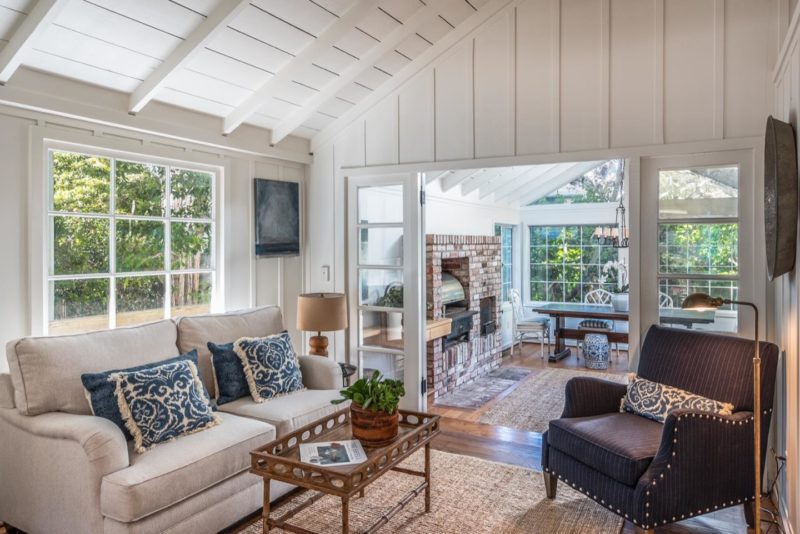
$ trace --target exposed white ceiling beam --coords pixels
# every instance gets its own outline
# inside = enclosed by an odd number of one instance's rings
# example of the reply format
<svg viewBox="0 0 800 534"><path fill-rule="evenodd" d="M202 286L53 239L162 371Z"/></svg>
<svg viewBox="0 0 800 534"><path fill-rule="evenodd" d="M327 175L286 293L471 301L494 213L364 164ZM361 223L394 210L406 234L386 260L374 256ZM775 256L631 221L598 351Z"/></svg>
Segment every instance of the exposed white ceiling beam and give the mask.
<svg viewBox="0 0 800 534"><path fill-rule="evenodd" d="M272 143L276 144L304 123L323 105L360 76L364 72L371 68L386 54L392 51L404 40L425 25L430 23L438 14L443 0L432 0L420 8L402 24L395 28L376 45L348 67L336 78L330 82L295 111L281 121L272 132Z"/></svg>
<svg viewBox="0 0 800 534"><path fill-rule="evenodd" d="M483 200L490 196L493 192L506 185L529 179L548 170L553 165L538 165L536 166L529 166L518 168L514 168L514 172L505 173L497 178L494 178L483 184L479 188L480 193L479 198Z"/></svg>
<svg viewBox="0 0 800 534"><path fill-rule="evenodd" d="M31 48L37 39L47 28L66 4L68 0L38 0L16 30L9 41L0 51L0 85L5 85L23 61L25 55Z"/></svg>
<svg viewBox="0 0 800 534"><path fill-rule="evenodd" d="M452 173L453 171L447 170L449 171L439 172L437 171L425 173L426 185L430 185L438 180L442 179Z"/></svg>
<svg viewBox="0 0 800 534"><path fill-rule="evenodd" d="M531 203L565 185L589 171L600 165L602 161L596 161L592 162L585 162L574 164L560 174L551 178L548 182L543 182L535 183L514 195L520 206L524 206Z"/></svg>
<svg viewBox="0 0 800 534"><path fill-rule="evenodd" d="M473 177L461 184L462 197L468 195L491 183L508 179L512 176L522 174L528 170L520 171L520 167L510 167L506 168L502 168L487 172L479 176Z"/></svg>
<svg viewBox="0 0 800 534"><path fill-rule="evenodd" d="M508 194L518 189L522 186L545 175L547 173L551 173L557 164L547 164L545 165L537 165L533 167L529 167L525 173L514 180L503 183L491 184L481 190L481 198L485 198L494 194L494 200L497 201L503 198Z"/></svg>
<svg viewBox="0 0 800 534"><path fill-rule="evenodd" d="M389 95L441 55L499 12L512 3L512 0L490 0L484 5L424 52L400 70L389 80L380 85L377 89L330 124L312 138L312 151L330 141L355 119ZM296 128L300 124L285 122L287 128L281 131L285 132L290 126Z"/></svg>
<svg viewBox="0 0 800 534"><path fill-rule="evenodd" d="M186 66L196 55L202 51L206 44L226 28L231 21L245 8L249 5L248 0L225 0L199 24L157 68L144 80L138 86L130 96L129 107L129 113L138 113L148 103L153 99L160 89L164 87L171 74Z"/></svg>
<svg viewBox="0 0 800 534"><path fill-rule="evenodd" d="M365 18L373 13L375 5L374 0L358 0L349 9L314 40L305 47L273 76L267 80L251 95L228 115L224 118L223 133L228 134L232 132L257 111L268 101L276 87L294 80L301 70L309 65L318 57L351 31Z"/></svg>
<svg viewBox="0 0 800 534"><path fill-rule="evenodd" d="M450 175L443 178L441 182L441 188L443 192L447 192L451 190L473 176L486 172L486 169L470 169L466 170L453 171Z"/></svg>

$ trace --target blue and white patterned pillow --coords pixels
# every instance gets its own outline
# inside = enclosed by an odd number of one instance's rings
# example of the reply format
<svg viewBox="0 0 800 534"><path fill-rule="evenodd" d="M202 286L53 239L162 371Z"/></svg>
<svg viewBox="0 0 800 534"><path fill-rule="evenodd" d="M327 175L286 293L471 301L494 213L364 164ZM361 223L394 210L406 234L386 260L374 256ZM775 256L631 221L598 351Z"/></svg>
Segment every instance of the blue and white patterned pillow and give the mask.
<svg viewBox="0 0 800 534"><path fill-rule="evenodd" d="M137 453L142 453L159 443L168 441L215 426L221 422L220 417L213 412L195 364L187 359L136 371L113 373L108 380L113 380L121 415L128 430L134 438L134 447Z"/></svg>
<svg viewBox="0 0 800 534"><path fill-rule="evenodd" d="M234 344L234 350L241 360L252 398L259 403L272 398L304 389L298 358L294 352L288 332L284 332L263 338L240 338Z"/></svg>
<svg viewBox="0 0 800 534"><path fill-rule="evenodd" d="M734 408L732 404L714 400L677 388L638 377L635 373L629 373L627 390L626 394L622 399L620 411L633 413L664 424L669 413L673 410L681 408L698 410L723 415L731 415Z"/></svg>

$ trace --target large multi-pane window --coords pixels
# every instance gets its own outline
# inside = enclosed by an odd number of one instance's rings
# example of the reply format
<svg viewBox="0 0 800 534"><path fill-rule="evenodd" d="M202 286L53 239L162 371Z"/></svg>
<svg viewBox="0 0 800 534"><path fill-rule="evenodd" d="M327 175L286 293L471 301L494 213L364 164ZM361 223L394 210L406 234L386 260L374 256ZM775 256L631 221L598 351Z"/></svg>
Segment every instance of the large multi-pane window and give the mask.
<svg viewBox="0 0 800 534"><path fill-rule="evenodd" d="M501 297L504 302L510 300L510 292L513 287L513 235L514 227L510 225L495 224L495 235L500 237L501 255L501 270L502 276Z"/></svg>
<svg viewBox="0 0 800 534"><path fill-rule="evenodd" d="M215 265L214 173L176 166L55 150L49 152L49 206L48 333L75 332L133 324L179 315L201 313L209 310L214 288Z"/></svg>
<svg viewBox="0 0 800 534"><path fill-rule="evenodd" d="M738 166L722 166L659 171L659 232L658 276L662 307L680 307L684 298L691 293L699 292L734 300L738 297L739 273ZM735 310L728 306L718 313L714 329L736 331Z"/></svg>
<svg viewBox="0 0 800 534"><path fill-rule="evenodd" d="M582 226L530 226L530 301L579 303L584 301L586 294L595 289L601 288L611 291L616 287L617 282L605 267L607 263L618 260L618 250L609 245L600 245L591 237L596 226L592 225Z"/></svg>

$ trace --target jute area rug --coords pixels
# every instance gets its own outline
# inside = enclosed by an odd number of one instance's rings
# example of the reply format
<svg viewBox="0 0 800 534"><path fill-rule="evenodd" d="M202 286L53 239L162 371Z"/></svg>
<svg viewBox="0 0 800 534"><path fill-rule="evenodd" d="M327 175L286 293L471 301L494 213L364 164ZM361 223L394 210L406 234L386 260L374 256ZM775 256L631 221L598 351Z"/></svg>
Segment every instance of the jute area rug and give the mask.
<svg viewBox="0 0 800 534"><path fill-rule="evenodd" d="M458 534L497 533L520 534L524 533L549 534L618 534L623 521L588 498L563 484L559 486L556 500L547 500L541 473L519 467L433 450L432 455L432 488L431 513L424 513L424 494L417 497L380 529L382 533ZM362 532L419 483L421 478L390 471L368 487L365 498L352 500L350 504L350 532ZM297 515L289 522L315 532L330 534L341 532L341 500L327 495ZM271 511L274 518L306 500L313 493L308 492L296 496ZM421 450L404 462L403 467L422 470L423 456ZM261 534L261 521L259 520L242 530L246 534Z"/></svg>
<svg viewBox="0 0 800 534"><path fill-rule="evenodd" d="M626 384L626 376L607 373L562 369L545 369L522 383L513 391L490 408L479 418L479 422L537 432L547 431L549 421L560 417L564 407L566 383L572 378L578 376L588 376Z"/></svg>
<svg viewBox="0 0 800 534"><path fill-rule="evenodd" d="M512 367L504 367L495 370L483 377L478 378L474 382L457 387L454 391L439 398L435 401L434 405L470 409L479 408L530 374L532 370Z"/></svg>

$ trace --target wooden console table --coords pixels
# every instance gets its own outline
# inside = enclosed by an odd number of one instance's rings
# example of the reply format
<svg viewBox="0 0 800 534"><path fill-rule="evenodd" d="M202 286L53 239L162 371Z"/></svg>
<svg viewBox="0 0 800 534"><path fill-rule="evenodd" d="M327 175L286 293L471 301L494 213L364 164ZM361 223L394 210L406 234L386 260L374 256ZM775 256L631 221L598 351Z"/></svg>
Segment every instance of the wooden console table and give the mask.
<svg viewBox="0 0 800 534"><path fill-rule="evenodd" d="M400 410L400 427L398 437L390 444L379 447L363 447L368 457L365 463L339 467L329 467L300 462L299 449L300 443L353 440L350 422L350 409L346 408L312 423L267 444L251 453L251 472L262 477L264 481L264 496L262 517L264 534L274 527L291 532L305 534L314 533L287 522L295 515L326 495L342 498L342 534L349 534L349 501L357 496L364 498L364 488L391 470L423 478L422 482L410 492L398 499L398 504L377 519L365 532L373 533L389 522L390 518L405 507L413 498L425 492L425 511L430 512L431 486L430 442L439 433L440 417L436 415ZM300 505L276 518L270 518L270 480L276 480L318 492ZM416 471L398 466L401 462L424 446L425 452L424 471Z"/></svg>
<svg viewBox="0 0 800 534"><path fill-rule="evenodd" d="M620 332L600 330L565 328L565 318L597 319L611 321L629 321L629 313L615 311L611 305L580 304L566 303L552 303L533 308L536 312L553 317L555 324L554 332L556 345L554 353L548 357L550 361L558 361L572 354L570 348L566 346L565 339L575 339L582 340L585 335L592 333L604 333L608 338L609 343L628 343L628 332ZM661 324L678 325L692 328L694 324L709 324L715 321L715 311L697 311L667 308L659 310Z"/></svg>

